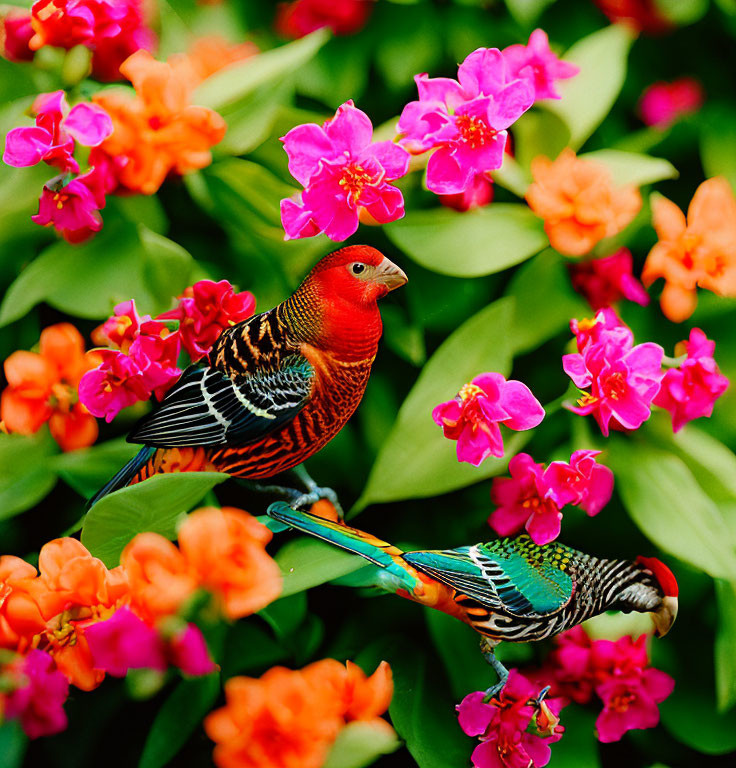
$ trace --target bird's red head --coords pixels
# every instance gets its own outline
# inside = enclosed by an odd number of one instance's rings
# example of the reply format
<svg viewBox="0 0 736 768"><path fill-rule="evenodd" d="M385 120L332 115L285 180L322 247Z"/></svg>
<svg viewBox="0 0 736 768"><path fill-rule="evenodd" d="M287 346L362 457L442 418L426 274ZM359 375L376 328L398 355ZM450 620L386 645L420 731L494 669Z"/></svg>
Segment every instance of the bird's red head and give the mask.
<svg viewBox="0 0 736 768"><path fill-rule="evenodd" d="M641 556L636 558L636 562L642 565L652 573L658 582L665 597L678 597L678 585L675 577L672 571L662 562L656 558L652 558Z"/></svg>

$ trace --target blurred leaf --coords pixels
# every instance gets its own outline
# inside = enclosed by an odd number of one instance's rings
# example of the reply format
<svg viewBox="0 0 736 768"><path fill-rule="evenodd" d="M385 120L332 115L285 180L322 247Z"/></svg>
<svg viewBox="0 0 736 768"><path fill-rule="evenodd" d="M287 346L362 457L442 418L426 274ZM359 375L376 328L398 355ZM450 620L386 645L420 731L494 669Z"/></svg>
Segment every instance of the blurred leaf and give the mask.
<svg viewBox="0 0 736 768"><path fill-rule="evenodd" d="M141 224L138 228L138 233L142 247L143 271L146 285L156 300L158 306L164 306L168 308L177 294L172 295L172 276L176 276L176 282L188 285L193 263L191 255L181 246Z"/></svg>
<svg viewBox="0 0 736 768"><path fill-rule="evenodd" d="M594 734L594 725L596 714L578 706L568 706L560 713L561 723L565 728L564 736L560 741L550 744L551 750L551 759L549 763L549 768L599 768L601 762L597 740Z"/></svg>
<svg viewBox="0 0 736 768"><path fill-rule="evenodd" d="M58 449L45 426L37 434L29 436L0 434L0 520L12 517L35 505L49 493L55 485L57 477L51 463Z"/></svg>
<svg viewBox="0 0 736 768"><path fill-rule="evenodd" d="M162 768L178 753L205 716L212 708L218 696L220 688L220 674L212 674L203 677L181 681L163 704L154 719L145 744L138 768Z"/></svg>
<svg viewBox="0 0 736 768"><path fill-rule="evenodd" d="M736 108L731 104L723 102L716 102L705 106L700 124L700 148L701 158L706 177L722 175L727 178L736 193Z"/></svg>
<svg viewBox="0 0 736 768"><path fill-rule="evenodd" d="M717 578L736 581L736 558L729 529L715 503L706 495L682 460L663 451L622 439L609 441L608 464L615 473L616 487L631 517L647 537L665 551Z"/></svg>
<svg viewBox="0 0 736 768"><path fill-rule="evenodd" d="M19 719L13 719L5 722L0 725L0 752L3 768L22 768L24 760L24 756L28 745L28 739L23 731Z"/></svg>
<svg viewBox="0 0 736 768"><path fill-rule="evenodd" d="M719 711L724 712L732 708L736 703L736 625L736 582L732 581L715 580L718 622L715 643L715 682L718 707Z"/></svg>
<svg viewBox="0 0 736 768"><path fill-rule="evenodd" d="M0 101L4 104L10 101L24 96L35 95L40 91L34 75L38 74L31 65L11 62L4 58L0 58Z"/></svg>
<svg viewBox="0 0 736 768"><path fill-rule="evenodd" d="M383 306L381 312L384 328L384 339L388 347L396 354L414 366L421 366L426 360L426 351L423 330L419 325L410 323L404 312L398 305L390 305Z"/></svg>
<svg viewBox="0 0 736 768"><path fill-rule="evenodd" d="M562 97L560 101L546 100L542 106L563 119L570 129L571 135L570 145L575 149L579 148L607 116L618 96L626 76L628 53L634 38L633 33L623 25L611 24L578 41L566 53L563 59L580 67L580 73L574 77L555 84Z"/></svg>
<svg viewBox="0 0 736 768"><path fill-rule="evenodd" d="M513 351L517 354L532 350L568 327L570 319L592 313L589 306L573 289L566 266L566 260L553 250L549 249L534 257L516 271L506 291L506 295L515 298L515 316L511 331Z"/></svg>
<svg viewBox="0 0 736 768"><path fill-rule="evenodd" d="M459 277L476 277L500 271L523 261L541 250L549 244L543 229L543 222L524 205L496 203L488 206L465 212L460 212L447 208L437 208L410 212L403 218L386 227L385 232L391 241L422 266L442 274Z"/></svg>
<svg viewBox="0 0 736 768"><path fill-rule="evenodd" d="M287 542L276 554L275 559L282 571L283 579L282 599L286 597L343 576L369 565L368 561L357 555L351 554L328 543L312 538L303 537Z"/></svg>
<svg viewBox="0 0 736 768"><path fill-rule="evenodd" d="M677 26L683 26L694 23L703 17L709 8L709 0L655 0L656 11L673 24Z"/></svg>
<svg viewBox="0 0 736 768"><path fill-rule="evenodd" d="M127 442L121 438L105 442L88 448L56 455L50 463L53 468L65 482L85 498L89 498L98 490L128 461L136 454L140 447Z"/></svg>
<svg viewBox="0 0 736 768"><path fill-rule="evenodd" d="M540 109L533 109L523 114L513 127L513 135L514 155L516 160L522 168L528 170L532 160L541 154L553 160L570 142L570 130L566 123L557 115L549 111ZM508 157L504 157L504 164L508 162Z"/></svg>
<svg viewBox="0 0 736 768"><path fill-rule="evenodd" d="M581 158L598 162L607 167L611 174L615 184L641 186L654 183L661 180L675 178L679 175L677 169L668 161L662 158L652 157L647 155L610 149L606 149L583 154Z"/></svg>
<svg viewBox="0 0 736 768"><path fill-rule="evenodd" d="M287 650L273 638L266 628L247 621L239 621L230 627L225 642L222 665L222 674L224 679L247 672L255 672L264 667L269 667L286 659L288 655Z"/></svg>
<svg viewBox="0 0 736 768"><path fill-rule="evenodd" d="M359 511L371 503L437 495L478 482L502 471L507 463L506 459L489 458L478 468L457 461L454 442L443 437L441 429L434 423L431 414L436 405L455 396L461 386L482 372L491 371L507 375L511 366L511 351L510 340L514 308L514 299L505 298L493 303L469 319L444 342L425 365L412 389L401 407L393 429L387 437L373 466L365 488L353 511ZM519 446L520 435L510 436L506 433L506 452L510 457Z"/></svg>
<svg viewBox="0 0 736 768"><path fill-rule="evenodd" d="M302 591L276 600L258 613L272 628L276 636L280 639L294 633L305 620L307 613L307 601L306 594Z"/></svg>
<svg viewBox="0 0 736 768"><path fill-rule="evenodd" d="M82 531L81 540L93 555L101 559L109 567L115 567L119 562L120 554L128 542L138 533L152 531L171 539L176 538L176 525L180 516L191 509L214 486L228 479L228 475L215 472L192 472L154 475L144 482L125 487L104 497L88 511Z"/></svg>
<svg viewBox="0 0 736 768"><path fill-rule="evenodd" d="M492 172L491 175L494 181L500 186L510 191L519 197L523 198L530 183L530 176L520 165L515 159L506 155L503 160L503 164L501 168Z"/></svg>
<svg viewBox="0 0 736 768"><path fill-rule="evenodd" d="M262 53L245 60L241 63L232 65L206 79L192 94L192 103L208 107L217 111L230 110L239 106L242 101L256 90L295 72L314 56L319 49L329 39L329 33L323 28L296 41Z"/></svg>
<svg viewBox="0 0 736 768"><path fill-rule="evenodd" d="M154 232L163 235L168 230L169 224L167 217L159 198L157 195L131 195L129 196L111 196L107 198L106 212L114 211L119 215L133 223L143 225Z"/></svg>
<svg viewBox="0 0 736 768"><path fill-rule="evenodd" d="M513 18L521 25L527 27L533 26L546 7L553 3L556 0L505 0L506 7Z"/></svg>
<svg viewBox="0 0 736 768"><path fill-rule="evenodd" d="M380 719L365 721L354 721L347 724L340 732L322 768L364 768L372 763L381 756L395 751L401 745L392 727L385 721Z"/></svg>
<svg viewBox="0 0 736 768"><path fill-rule="evenodd" d="M370 39L363 36L334 37L326 43L318 54L296 71L297 87L300 94L322 102L332 110L348 99L358 100L364 93L368 80L372 47Z"/></svg>

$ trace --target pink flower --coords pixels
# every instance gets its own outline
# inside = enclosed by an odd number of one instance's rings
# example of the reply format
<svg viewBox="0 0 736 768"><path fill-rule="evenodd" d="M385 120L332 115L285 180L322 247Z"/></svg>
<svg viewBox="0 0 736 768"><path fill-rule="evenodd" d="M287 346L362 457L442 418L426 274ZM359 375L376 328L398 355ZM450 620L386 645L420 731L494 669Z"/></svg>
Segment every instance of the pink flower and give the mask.
<svg viewBox="0 0 736 768"><path fill-rule="evenodd" d="M696 79L684 77L670 83L664 82L654 83L645 90L639 102L639 109L644 123L663 131L683 116L696 112L701 108L704 101L704 93L701 85Z"/></svg>
<svg viewBox="0 0 736 768"><path fill-rule="evenodd" d="M373 126L367 115L349 101L339 107L334 118L325 122L322 127L311 123L295 127L281 139L289 159L289 172L306 189L295 198L281 200L281 216L287 239L309 237L324 231L331 240L340 241L350 237L357 229L362 208L377 222L382 224L404 217L404 206L402 193L389 183L406 174L410 157L403 148L389 141L372 143Z"/></svg>
<svg viewBox="0 0 736 768"><path fill-rule="evenodd" d="M608 436L610 421L626 429L636 429L650 417L652 402L660 388L660 383L664 373L661 369L663 348L655 343L645 343L634 346L630 330L623 325L613 325L610 321L612 310L601 310L593 323L580 323L572 326L577 338L580 353L564 355L562 359L564 369L578 388L584 391L576 406L566 405L568 409L581 415L593 414L604 436Z"/></svg>
<svg viewBox="0 0 736 768"><path fill-rule="evenodd" d="M654 404L668 410L672 415L673 432L677 432L689 421L702 417L709 417L712 413L715 402L729 386L729 379L721 373L714 359L715 342L708 340L704 332L695 327L690 333L689 341L681 342L687 354L686 358L677 369L670 369L665 373L660 390L654 400Z"/></svg>
<svg viewBox="0 0 736 768"><path fill-rule="evenodd" d="M443 205L454 209L463 212L489 204L493 199L494 193L492 180L482 174L477 174L473 179L469 187L463 192L450 195L439 195L439 202Z"/></svg>
<svg viewBox="0 0 736 768"><path fill-rule="evenodd" d="M188 623L186 628L176 634L169 640L168 653L171 664L179 668L185 675L198 676L209 674L216 671L217 667L211 659L206 642L199 628L194 623Z"/></svg>
<svg viewBox="0 0 736 768"><path fill-rule="evenodd" d="M124 677L130 669L146 669L165 670L167 665L163 650L163 645L156 630L151 627L133 613L127 606L120 608L107 620L90 624L85 631L85 637L88 643L95 668L100 669L115 677Z"/></svg>
<svg viewBox="0 0 736 768"><path fill-rule="evenodd" d="M3 160L6 164L16 167L33 166L42 160L64 172L69 171L77 174L79 167L73 157L74 139L85 147L97 146L112 134L112 122L109 116L102 108L90 103L79 103L69 110L64 90L40 95L34 103L36 127L20 127L12 129L7 133Z"/></svg>
<svg viewBox="0 0 736 768"><path fill-rule="evenodd" d="M20 685L5 696L4 717L8 719L19 719L26 734L32 739L62 732L67 726L67 718L63 707L68 695L69 683L65 676L57 669L51 656L46 651L31 649L23 659L11 663Z"/></svg>
<svg viewBox="0 0 736 768"><path fill-rule="evenodd" d="M472 754L473 765L478 768L540 768L548 763L551 755L549 744L558 741L562 736L564 729L558 725L556 716L560 710L562 702L558 700L545 700L541 707L536 701L539 691L531 682L516 670L512 669L505 687L498 698L484 704L485 691L470 693L457 707L459 724L468 736L479 736L481 741ZM544 715L544 736L527 730L541 711ZM550 733L546 733L552 719L554 723Z"/></svg>
<svg viewBox="0 0 736 768"><path fill-rule="evenodd" d="M530 455L521 453L512 458L509 464L510 478L494 478L492 482L491 499L498 506L491 514L488 521L490 526L502 536L510 536L525 527L535 543L543 545L557 538L560 532L562 514L558 505L548 494L549 489L544 478L544 465L535 463Z"/></svg>
<svg viewBox="0 0 736 768"><path fill-rule="evenodd" d="M503 457L504 447L499 424L505 424L508 428L518 431L530 429L540 424L546 412L525 384L515 380L507 380L499 373L483 373L462 388L456 397L435 407L432 413L433 421L443 428L444 437L457 441L457 459L478 466L489 456Z"/></svg>
<svg viewBox="0 0 736 768"><path fill-rule="evenodd" d="M31 24L31 16L29 11L21 8L9 8L1 20L2 30L0 37L2 44L2 55L10 61L15 62L31 61L35 53L29 47L29 42L34 33Z"/></svg>
<svg viewBox="0 0 736 768"><path fill-rule="evenodd" d="M216 282L202 279L186 290L180 299L177 307L159 316L159 319L178 320L182 344L194 362L208 353L223 330L252 316L255 310L256 300L252 293L246 291L235 293L232 285L226 280Z"/></svg>
<svg viewBox="0 0 736 768"><path fill-rule="evenodd" d="M509 75L504 57L498 49L479 48L468 56L458 69L458 81L447 78L428 78L425 73L415 76L420 100L406 104L399 121L398 128L403 137L399 142L414 154L436 149L430 157L427 168L427 187L436 194L455 194L464 192L473 182L476 176L501 167L509 128L534 102L534 88L527 79L515 79Z"/></svg>
<svg viewBox="0 0 736 768"><path fill-rule="evenodd" d="M275 24L276 30L285 37L300 38L320 28L327 27L337 35L350 35L360 30L365 24L372 10L373 0L295 0L291 3L279 3Z"/></svg>
<svg viewBox="0 0 736 768"><path fill-rule="evenodd" d="M550 653L543 671L543 679L551 681L551 693L571 700L579 704L586 704L591 701L594 691L595 677L592 662L593 642L581 625L562 633L555 638L556 647Z"/></svg>
<svg viewBox="0 0 736 768"><path fill-rule="evenodd" d="M614 253L606 257L568 264L568 270L570 271L573 288L587 299L591 306L595 310L607 307L624 298L644 306L649 303L650 298L640 281L632 275L633 261L631 253L627 248L621 248Z"/></svg>
<svg viewBox="0 0 736 768"><path fill-rule="evenodd" d="M547 488L546 497L553 500L560 508L568 504L579 506L586 511L589 516L595 516L608 502L612 494L614 481L613 472L607 467L597 463L595 457L600 455L601 451L581 450L573 452L570 462L552 461L544 472L543 480Z"/></svg>
<svg viewBox="0 0 736 768"><path fill-rule="evenodd" d="M94 343L100 346L104 345L114 347L124 352L128 351L133 341L138 337L142 320L138 315L134 299L115 305L113 316L92 331L91 336ZM150 321L150 316L145 315L143 321Z"/></svg>
<svg viewBox="0 0 736 768"><path fill-rule="evenodd" d="M511 77L527 78L534 87L534 100L547 99L560 99L561 97L555 90L555 80L571 78L579 73L579 67L558 58L550 49L547 34L541 29L536 29L530 35L528 45L511 45L502 51Z"/></svg>

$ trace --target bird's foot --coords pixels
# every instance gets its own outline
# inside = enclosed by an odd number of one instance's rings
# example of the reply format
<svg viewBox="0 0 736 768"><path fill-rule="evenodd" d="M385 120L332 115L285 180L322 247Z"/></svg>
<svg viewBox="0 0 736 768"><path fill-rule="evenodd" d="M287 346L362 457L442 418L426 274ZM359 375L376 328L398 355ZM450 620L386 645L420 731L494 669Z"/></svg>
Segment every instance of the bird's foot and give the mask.
<svg viewBox="0 0 736 768"><path fill-rule="evenodd" d="M263 484L251 481L244 481L247 487L256 492L271 494L282 497L288 503L293 506L297 501L303 497L304 493L296 489L278 485L268 484Z"/></svg>
<svg viewBox="0 0 736 768"><path fill-rule="evenodd" d="M342 521L344 517L344 513L336 493L332 488L318 486L307 472L303 465L299 465L292 470L305 486L308 491L298 498L296 502L296 507L310 507L320 501L327 501L334 507L338 520Z"/></svg>
<svg viewBox="0 0 736 768"><path fill-rule="evenodd" d="M495 657L494 648L485 639L481 641L481 650L485 659L491 666L496 673L499 679L495 685L487 689L483 698L483 702L486 703L499 696L503 690L509 677L509 672L501 662Z"/></svg>

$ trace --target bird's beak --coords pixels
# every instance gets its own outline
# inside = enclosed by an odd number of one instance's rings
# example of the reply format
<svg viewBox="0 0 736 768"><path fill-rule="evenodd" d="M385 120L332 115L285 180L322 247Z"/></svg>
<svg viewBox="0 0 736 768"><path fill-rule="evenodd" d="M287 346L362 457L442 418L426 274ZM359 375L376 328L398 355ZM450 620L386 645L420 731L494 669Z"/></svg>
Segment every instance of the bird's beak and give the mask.
<svg viewBox="0 0 736 768"><path fill-rule="evenodd" d="M404 272L395 264L387 258L385 256L375 271L374 281L385 286L389 292L404 285L408 282L408 278Z"/></svg>
<svg viewBox="0 0 736 768"><path fill-rule="evenodd" d="M671 628L676 618L678 611L678 601L677 597L669 596L664 596L660 608L655 612L650 613L655 627L655 634L659 637L665 636Z"/></svg>

